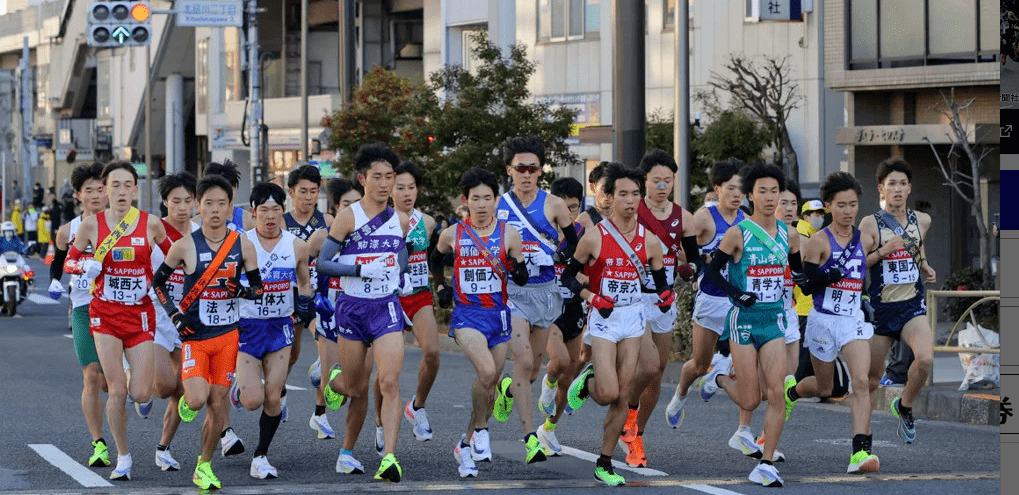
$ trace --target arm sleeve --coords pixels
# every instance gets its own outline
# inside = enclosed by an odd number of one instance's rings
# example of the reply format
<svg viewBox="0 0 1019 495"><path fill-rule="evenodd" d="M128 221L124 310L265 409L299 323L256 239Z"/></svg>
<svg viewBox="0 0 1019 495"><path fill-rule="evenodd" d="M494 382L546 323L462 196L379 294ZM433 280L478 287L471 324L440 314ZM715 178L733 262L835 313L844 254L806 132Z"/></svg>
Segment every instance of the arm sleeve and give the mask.
<svg viewBox="0 0 1019 495"><path fill-rule="evenodd" d="M332 277L353 276L359 276L359 265L346 265L332 260L340 248L340 242L331 236L327 236L320 251L316 265L316 271L320 274Z"/></svg>
<svg viewBox="0 0 1019 495"><path fill-rule="evenodd" d="M68 252L67 258L64 263L63 268L64 272L71 274L81 274L83 271L79 264L79 261L84 254L83 252L79 250L72 244Z"/></svg>
<svg viewBox="0 0 1019 495"><path fill-rule="evenodd" d="M577 275L583 267L583 264L578 261L574 257L570 257L566 264L561 278L561 282L564 287L571 291L574 295L579 297L584 286L576 279Z"/></svg>
<svg viewBox="0 0 1019 495"><path fill-rule="evenodd" d="M153 289L156 294L158 301L169 317L180 311L172 302L166 290L166 283L170 276L173 272L175 268L169 267L164 261L153 275Z"/></svg>
<svg viewBox="0 0 1019 495"><path fill-rule="evenodd" d="M55 251L54 260L49 264L50 279L60 281L63 274L63 266L67 257L68 251L59 249L55 247Z"/></svg>
<svg viewBox="0 0 1019 495"><path fill-rule="evenodd" d="M716 250L712 256L711 262L705 270L704 280L717 287L734 299L744 292L740 290L723 277L722 278L721 272L732 258L732 255L725 253L720 250Z"/></svg>
<svg viewBox="0 0 1019 495"><path fill-rule="evenodd" d="M659 269L651 271L652 278L655 284L655 291L657 294L661 294L667 290L671 289L667 281L667 277L666 272L664 267Z"/></svg>
<svg viewBox="0 0 1019 495"><path fill-rule="evenodd" d="M261 298L263 291L263 284L259 269L254 269L244 272L249 283L250 293L251 297L257 300Z"/></svg>
<svg viewBox="0 0 1019 495"><path fill-rule="evenodd" d="M696 236L686 236L681 238L681 246L688 263L694 263L698 266L698 271L703 268L700 257L699 246L696 240Z"/></svg>
<svg viewBox="0 0 1019 495"><path fill-rule="evenodd" d="M575 225L571 224L562 229L566 245L562 250L565 257L572 257L576 249L579 240Z"/></svg>
<svg viewBox="0 0 1019 495"><path fill-rule="evenodd" d="M807 280L804 284L800 285L801 291L806 295L811 295L823 289L831 283L826 273L821 271L818 264L808 262L804 264L804 274Z"/></svg>
<svg viewBox="0 0 1019 495"><path fill-rule="evenodd" d="M432 276L433 282L436 286L441 285L449 287L444 278L445 260L448 254L451 258L453 253L442 253L436 247L432 252L429 258L429 270Z"/></svg>
<svg viewBox="0 0 1019 495"><path fill-rule="evenodd" d="M788 258L790 270L796 273L802 273L804 269L802 261L801 252L797 252L795 253L791 253Z"/></svg>

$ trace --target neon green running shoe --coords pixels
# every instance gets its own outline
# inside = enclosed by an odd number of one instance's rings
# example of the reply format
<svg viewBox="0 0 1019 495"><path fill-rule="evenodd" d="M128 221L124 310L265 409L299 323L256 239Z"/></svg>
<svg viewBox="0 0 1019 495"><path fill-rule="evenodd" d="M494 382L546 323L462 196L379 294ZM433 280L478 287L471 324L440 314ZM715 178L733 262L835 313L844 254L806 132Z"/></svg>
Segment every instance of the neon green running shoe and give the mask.
<svg viewBox="0 0 1019 495"><path fill-rule="evenodd" d="M497 387L497 395L494 406L493 415L498 422L506 422L513 408L514 398L508 396L507 394L512 383L512 378L507 376L501 380Z"/></svg>
<svg viewBox="0 0 1019 495"><path fill-rule="evenodd" d="M600 466L596 466L594 473L594 478L600 482L610 486L620 486L625 485L625 479L620 475L615 473L611 466L604 468Z"/></svg>
<svg viewBox="0 0 1019 495"><path fill-rule="evenodd" d="M89 467L106 467L110 466L109 453L108 448L104 441L98 440L91 443L95 450L89 460Z"/></svg>
<svg viewBox="0 0 1019 495"><path fill-rule="evenodd" d="M329 381L324 388L324 397L328 407L332 410L336 410L340 408L344 401L344 396L332 390L331 384L332 380L342 372L342 371L338 366L333 368L330 375Z"/></svg>
<svg viewBox="0 0 1019 495"><path fill-rule="evenodd" d="M400 481L402 476L402 470L395 456L391 453L385 456L381 461L379 469L374 477L377 480L383 480L389 483L396 483Z"/></svg>
<svg viewBox="0 0 1019 495"><path fill-rule="evenodd" d="M588 364L572 382L568 391L566 412L571 413L580 409L584 404L589 396L582 398L580 396L580 392L586 385L588 377L593 375L593 364Z"/></svg>
<svg viewBox="0 0 1019 495"><path fill-rule="evenodd" d="M789 390L795 387L797 383L793 376L787 376L784 385L784 390L783 395L785 402L785 420L788 421L791 412L795 404L795 401L791 400L788 394Z"/></svg>
<svg viewBox="0 0 1019 495"><path fill-rule="evenodd" d="M216 489L222 488L222 484L214 474L211 467L211 462L203 462L200 454L198 460L193 477L193 483L203 490Z"/></svg>
<svg viewBox="0 0 1019 495"><path fill-rule="evenodd" d="M545 461L548 456L542 447L535 433L527 434L525 446L527 451L526 453L525 462L528 464Z"/></svg>
<svg viewBox="0 0 1019 495"><path fill-rule="evenodd" d="M185 400L183 396L178 400L178 412L180 417L182 421L190 423L194 420L198 413L198 411L191 410Z"/></svg>
<svg viewBox="0 0 1019 495"><path fill-rule="evenodd" d="M877 472L880 467L880 462L877 456L869 453L865 450L860 450L851 456L850 462L846 472L849 474L859 474Z"/></svg>

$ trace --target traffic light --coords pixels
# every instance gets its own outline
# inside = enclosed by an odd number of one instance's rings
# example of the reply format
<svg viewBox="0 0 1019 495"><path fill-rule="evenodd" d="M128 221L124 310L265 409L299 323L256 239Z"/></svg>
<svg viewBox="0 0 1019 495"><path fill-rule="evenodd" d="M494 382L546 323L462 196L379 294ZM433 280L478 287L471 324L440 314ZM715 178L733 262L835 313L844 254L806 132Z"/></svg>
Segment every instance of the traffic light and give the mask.
<svg viewBox="0 0 1019 495"><path fill-rule="evenodd" d="M152 30L150 26L151 10L149 2L117 1L99 1L90 3L88 10L89 33L87 41L89 46L100 48L111 48L149 45Z"/></svg>

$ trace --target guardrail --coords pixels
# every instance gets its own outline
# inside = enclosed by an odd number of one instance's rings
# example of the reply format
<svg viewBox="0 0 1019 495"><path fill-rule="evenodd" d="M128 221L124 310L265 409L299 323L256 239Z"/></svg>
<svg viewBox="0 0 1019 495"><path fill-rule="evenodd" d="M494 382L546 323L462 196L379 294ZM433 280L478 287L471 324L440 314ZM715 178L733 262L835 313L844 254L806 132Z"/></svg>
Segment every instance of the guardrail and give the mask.
<svg viewBox="0 0 1019 495"><path fill-rule="evenodd" d="M1000 301L1000 290L931 290L926 292L927 315L932 334L934 352L951 353L977 353L1000 354L1000 344L992 344L986 341L979 331L978 336L986 348L979 348L947 345L956 333L963 322L968 316L975 327L977 323L973 314L974 309L987 302ZM979 297L980 299L969 306L957 320L945 340L946 345L941 346L937 345L937 297ZM934 373L932 368L926 385L934 385Z"/></svg>

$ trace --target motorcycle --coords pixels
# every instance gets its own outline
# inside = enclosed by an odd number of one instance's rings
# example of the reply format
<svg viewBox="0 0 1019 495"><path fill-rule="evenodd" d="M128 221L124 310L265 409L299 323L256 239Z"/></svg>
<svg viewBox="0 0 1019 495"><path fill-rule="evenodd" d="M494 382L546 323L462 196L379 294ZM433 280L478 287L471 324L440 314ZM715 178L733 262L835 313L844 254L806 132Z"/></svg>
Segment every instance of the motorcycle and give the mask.
<svg viewBox="0 0 1019 495"><path fill-rule="evenodd" d="M8 251L0 255L0 288L2 288L2 306L0 312L8 316L15 316L18 304L25 300L30 291L30 287L34 285L34 272L25 262L21 255L12 251Z"/></svg>

